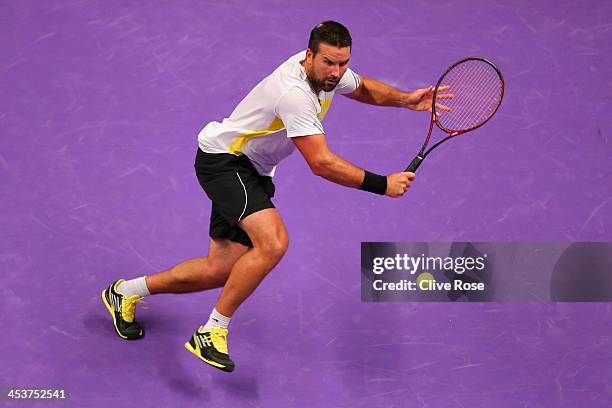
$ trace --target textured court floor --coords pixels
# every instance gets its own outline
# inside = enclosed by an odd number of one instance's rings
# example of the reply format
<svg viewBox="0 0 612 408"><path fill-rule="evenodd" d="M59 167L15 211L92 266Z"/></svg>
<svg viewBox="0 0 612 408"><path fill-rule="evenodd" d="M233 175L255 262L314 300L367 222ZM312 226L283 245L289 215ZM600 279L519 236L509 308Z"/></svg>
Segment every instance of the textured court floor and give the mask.
<svg viewBox="0 0 612 408"><path fill-rule="evenodd" d="M611 127L612 5L601 1L518 1L309 2L298 5L276 1L228 2L9 1L0 1L0 320L0 387L62 387L68 389L70 406L180 406L247 407L606 407L612 405L612 306L607 303L360 303L360 241L559 241L612 241L612 152ZM250 88L293 53L305 48L310 28L325 19L336 19L350 28L354 42L351 65L355 71L407 90L432 84L447 65L466 55L483 55L495 61L505 74L507 91L500 113L481 130L441 147L421 167L413 187L403 199L394 200L343 188L312 176L297 152L278 167L276 204L287 224L291 240L289 253L233 318L229 346L238 369L230 375L205 366L183 349L183 343L207 317L219 292L151 297L137 316L148 328L145 340L125 343L115 335L99 294L114 279L152 274L191 257L206 256L210 207L193 173L197 133L206 122L227 116ZM356 164L382 174L402 170L418 149L429 121L426 114L362 105L337 96L324 123L332 150Z"/></svg>

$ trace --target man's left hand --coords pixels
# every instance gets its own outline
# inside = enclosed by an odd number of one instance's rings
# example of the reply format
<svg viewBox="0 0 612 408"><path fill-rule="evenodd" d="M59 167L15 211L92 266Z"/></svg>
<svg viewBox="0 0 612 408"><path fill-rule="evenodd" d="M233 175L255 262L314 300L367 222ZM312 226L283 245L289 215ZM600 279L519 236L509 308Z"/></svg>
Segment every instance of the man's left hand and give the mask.
<svg viewBox="0 0 612 408"><path fill-rule="evenodd" d="M408 94L408 101L406 105L407 108L418 111L432 111L432 104L434 89L435 88L431 86L426 88L416 90ZM436 97L437 100L444 99L451 99L455 96L450 93L441 93L441 91L446 91L450 87L447 85L438 87L438 93ZM449 107L443 104L436 102L436 113L438 117L441 111L450 111Z"/></svg>

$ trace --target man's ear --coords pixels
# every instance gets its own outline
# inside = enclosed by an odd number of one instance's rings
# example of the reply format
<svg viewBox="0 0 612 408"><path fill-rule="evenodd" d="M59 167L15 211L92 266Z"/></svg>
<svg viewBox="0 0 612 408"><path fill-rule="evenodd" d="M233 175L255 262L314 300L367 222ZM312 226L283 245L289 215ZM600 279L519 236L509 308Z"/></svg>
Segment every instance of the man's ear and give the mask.
<svg viewBox="0 0 612 408"><path fill-rule="evenodd" d="M307 62L312 63L312 59L314 58L314 54L310 48L309 47L306 51L306 61L309 61Z"/></svg>

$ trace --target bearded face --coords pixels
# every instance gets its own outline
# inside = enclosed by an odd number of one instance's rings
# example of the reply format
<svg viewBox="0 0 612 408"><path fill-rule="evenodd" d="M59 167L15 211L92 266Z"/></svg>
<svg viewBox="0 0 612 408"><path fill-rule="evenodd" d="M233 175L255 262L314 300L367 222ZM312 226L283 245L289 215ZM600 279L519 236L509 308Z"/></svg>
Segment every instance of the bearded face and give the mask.
<svg viewBox="0 0 612 408"><path fill-rule="evenodd" d="M312 50L308 49L305 62L305 68L309 80L317 92L322 90L328 92L334 89L348 68L348 64L350 57L350 47L344 47L340 48L324 43L320 43L318 52L315 55Z"/></svg>

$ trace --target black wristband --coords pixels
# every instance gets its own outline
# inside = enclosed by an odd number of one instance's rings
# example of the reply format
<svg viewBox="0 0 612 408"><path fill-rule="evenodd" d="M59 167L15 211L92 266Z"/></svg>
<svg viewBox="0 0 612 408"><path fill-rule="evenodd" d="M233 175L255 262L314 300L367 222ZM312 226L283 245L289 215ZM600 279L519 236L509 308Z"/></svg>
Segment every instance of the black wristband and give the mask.
<svg viewBox="0 0 612 408"><path fill-rule="evenodd" d="M387 177L369 172L365 169L365 175L362 184L358 189L381 195L385 194L387 187Z"/></svg>

